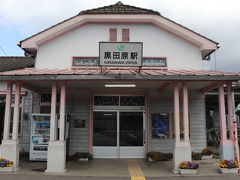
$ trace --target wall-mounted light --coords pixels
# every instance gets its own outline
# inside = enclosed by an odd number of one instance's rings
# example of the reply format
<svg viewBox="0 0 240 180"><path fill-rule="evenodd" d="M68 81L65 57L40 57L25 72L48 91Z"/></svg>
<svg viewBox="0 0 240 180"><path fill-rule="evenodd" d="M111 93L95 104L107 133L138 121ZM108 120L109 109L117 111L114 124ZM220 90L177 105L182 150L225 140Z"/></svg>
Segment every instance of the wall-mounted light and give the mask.
<svg viewBox="0 0 240 180"><path fill-rule="evenodd" d="M136 84L105 84L105 87L113 88L118 87L136 87Z"/></svg>

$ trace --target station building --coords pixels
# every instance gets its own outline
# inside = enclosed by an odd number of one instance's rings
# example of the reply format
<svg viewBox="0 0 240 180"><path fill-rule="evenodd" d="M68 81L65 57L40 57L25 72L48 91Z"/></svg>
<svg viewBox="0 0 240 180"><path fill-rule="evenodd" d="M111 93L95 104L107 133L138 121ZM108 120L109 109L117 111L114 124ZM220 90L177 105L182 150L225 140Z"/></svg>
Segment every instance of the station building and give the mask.
<svg viewBox="0 0 240 180"><path fill-rule="evenodd" d="M206 145L206 124L205 101L204 93L217 88L219 107L219 121L221 132L220 154L222 159L234 159L234 128L230 125L230 132L227 136L226 123L226 106L229 117L227 122L233 125L232 84L240 79L239 74L235 73L203 70L202 61L209 59L210 55L220 47L218 43L187 28L165 17L160 13L153 10L131 6L119 2L115 4L98 8L82 11L77 15L50 27L28 38L21 41L19 45L27 54L35 59L34 66L29 68L0 72L0 81L6 85L6 98L3 139L0 150L1 156L14 161L17 170L19 162L19 151L31 152L31 158L38 160L45 157L47 161L47 172L66 172L66 155L72 155L76 152L87 152L92 153L94 158L144 158L146 153L150 151L173 152L173 168L176 172L181 161L191 160L191 151L201 151ZM226 92L227 102L224 97L225 88Z"/></svg>

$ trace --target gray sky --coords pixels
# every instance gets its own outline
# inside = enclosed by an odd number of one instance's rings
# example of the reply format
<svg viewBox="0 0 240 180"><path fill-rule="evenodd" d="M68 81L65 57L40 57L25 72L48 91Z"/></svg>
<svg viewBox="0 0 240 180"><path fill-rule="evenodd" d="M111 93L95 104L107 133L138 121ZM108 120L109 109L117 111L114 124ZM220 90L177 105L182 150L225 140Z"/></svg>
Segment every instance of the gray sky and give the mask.
<svg viewBox="0 0 240 180"><path fill-rule="evenodd" d="M123 3L140 7L152 9L160 12L164 16L181 24L211 39L220 43L221 48L216 53L216 58L217 62L216 66L217 70L231 71L240 72L240 9L240 0L158 0L122 0ZM117 3L117 0L0 0L0 45L8 55L22 55L23 51L16 46L17 42L30 36L63 20L73 16L83 10ZM215 69L214 56L213 54L210 62L204 62L206 69ZM4 55L0 49L0 56Z"/></svg>

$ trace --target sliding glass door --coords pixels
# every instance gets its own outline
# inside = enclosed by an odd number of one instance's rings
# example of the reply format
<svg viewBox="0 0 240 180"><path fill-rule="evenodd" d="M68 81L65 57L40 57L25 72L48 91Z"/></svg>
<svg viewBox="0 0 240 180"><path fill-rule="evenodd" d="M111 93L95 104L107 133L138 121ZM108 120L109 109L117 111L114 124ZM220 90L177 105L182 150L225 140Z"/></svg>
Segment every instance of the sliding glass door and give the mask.
<svg viewBox="0 0 240 180"><path fill-rule="evenodd" d="M93 116L94 114L93 125L93 153L95 158L143 158L145 153L144 148L144 115L144 111L123 111L117 110L115 111L94 111Z"/></svg>

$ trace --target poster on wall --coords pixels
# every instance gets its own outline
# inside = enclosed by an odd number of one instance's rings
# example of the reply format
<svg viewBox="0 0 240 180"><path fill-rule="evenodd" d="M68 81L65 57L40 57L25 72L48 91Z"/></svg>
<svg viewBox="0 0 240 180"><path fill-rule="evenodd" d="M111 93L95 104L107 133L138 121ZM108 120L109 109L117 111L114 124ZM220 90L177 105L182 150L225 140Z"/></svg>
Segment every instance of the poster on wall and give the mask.
<svg viewBox="0 0 240 180"><path fill-rule="evenodd" d="M169 138L169 114L167 113L155 113L153 114L152 115L152 137L155 138L160 138L162 139Z"/></svg>

